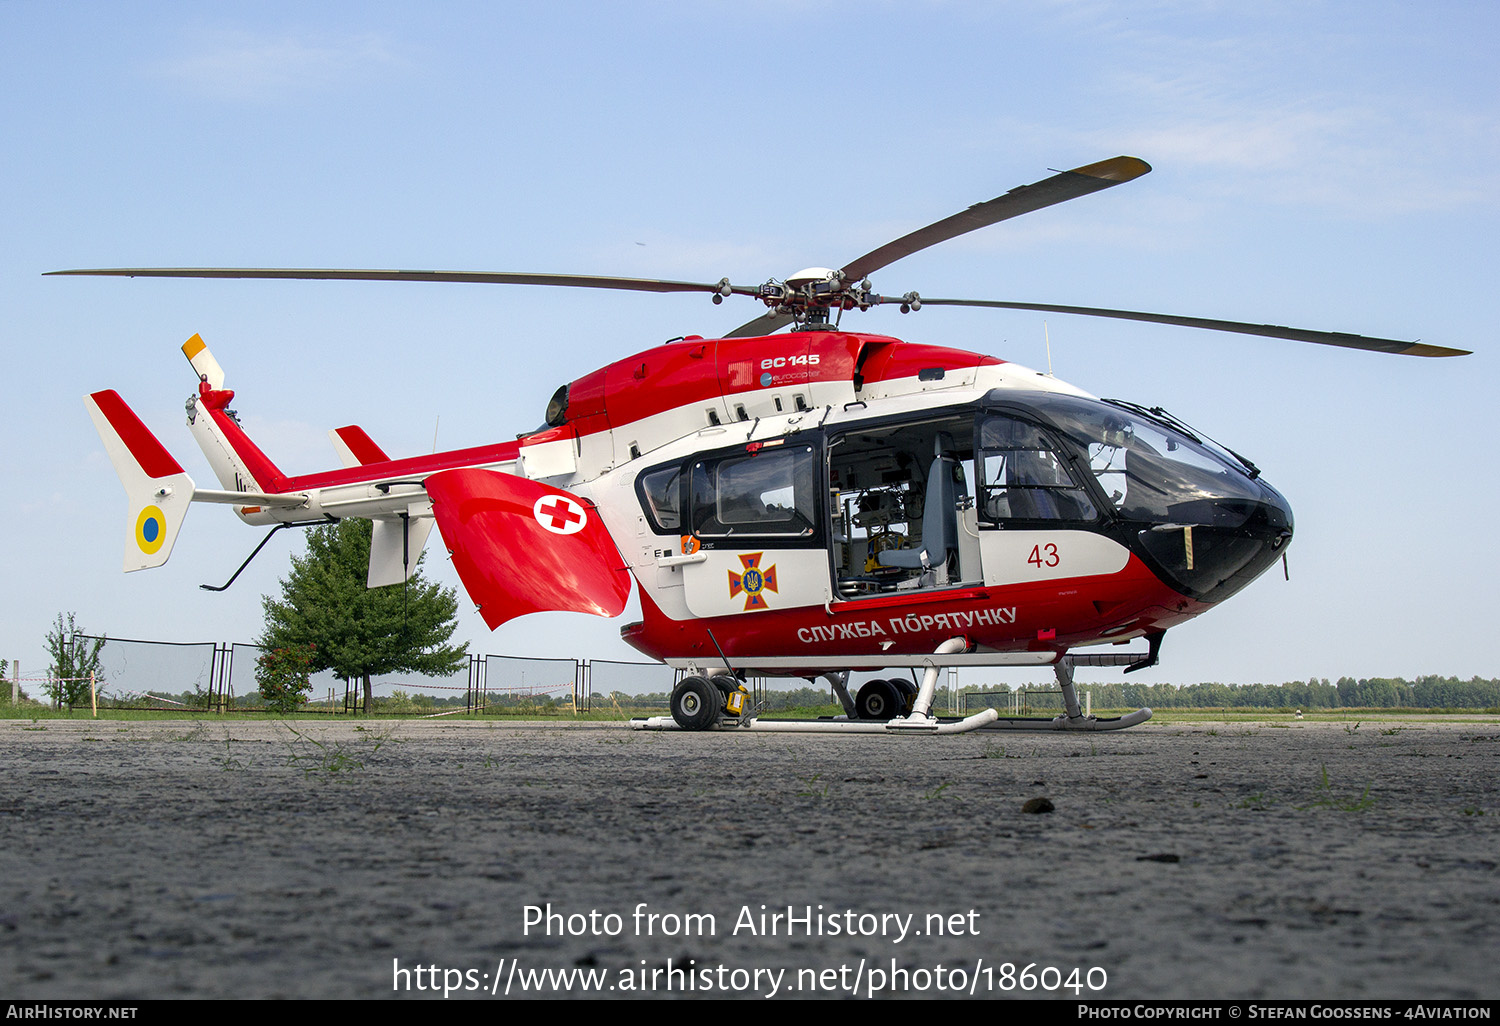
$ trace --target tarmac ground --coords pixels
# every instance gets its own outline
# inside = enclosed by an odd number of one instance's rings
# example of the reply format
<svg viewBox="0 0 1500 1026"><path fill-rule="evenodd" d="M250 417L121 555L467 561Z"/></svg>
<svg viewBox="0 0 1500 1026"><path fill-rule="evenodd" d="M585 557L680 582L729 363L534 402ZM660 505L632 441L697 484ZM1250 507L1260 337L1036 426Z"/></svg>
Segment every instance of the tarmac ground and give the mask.
<svg viewBox="0 0 1500 1026"><path fill-rule="evenodd" d="M1494 998L1500 995L1500 724L1490 719L1160 724L1101 734L979 733L937 738L633 731L617 723L2 720L0 734L0 993L9 998L653 996L961 996L1101 998Z"/></svg>

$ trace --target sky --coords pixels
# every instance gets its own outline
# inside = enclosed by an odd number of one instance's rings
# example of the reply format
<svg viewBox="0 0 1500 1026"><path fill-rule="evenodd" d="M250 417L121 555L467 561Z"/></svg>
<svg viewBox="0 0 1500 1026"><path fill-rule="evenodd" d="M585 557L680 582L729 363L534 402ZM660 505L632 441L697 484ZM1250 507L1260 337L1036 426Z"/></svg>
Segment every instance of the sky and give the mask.
<svg viewBox="0 0 1500 1026"><path fill-rule="evenodd" d="M0 3L0 332L0 462L17 531L0 564L0 654L29 674L46 666L44 636L60 611L91 632L148 640L249 642L299 540L283 531L227 593L212 594L261 538L220 507L195 506L165 568L122 575L126 500L80 399L115 387L203 487L215 483L183 420L194 378L177 347L199 332L223 365L247 430L283 469L297 474L338 465L326 429L358 422L393 456L488 443L534 428L556 386L677 335L724 333L760 311L751 301L482 285L47 278L45 270L116 266L382 267L581 273L756 283L810 265L836 266L927 223L1059 170L1129 153L1154 166L1142 179L949 242L880 271L876 291L1124 308L1348 331L1474 350L1464 359L1420 360L1145 324L986 310L870 311L852 326L1047 367L1091 393L1162 406L1255 461L1297 516L1289 563L1166 638L1161 665L1133 679L1179 683L1416 675L1500 676L1491 636L1499 605L1494 449L1500 168L1500 6L1464 2L1228 2L636 3ZM543 613L489 631L465 601L458 637L478 653L635 659L612 620ZM459 586L439 544L425 563L430 578Z"/></svg>

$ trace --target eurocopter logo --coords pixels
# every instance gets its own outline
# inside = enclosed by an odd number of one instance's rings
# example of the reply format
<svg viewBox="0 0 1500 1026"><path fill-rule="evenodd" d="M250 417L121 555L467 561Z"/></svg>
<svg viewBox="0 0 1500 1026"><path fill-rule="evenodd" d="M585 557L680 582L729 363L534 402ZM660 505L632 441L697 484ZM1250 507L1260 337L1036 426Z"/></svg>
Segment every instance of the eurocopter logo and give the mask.
<svg viewBox="0 0 1500 1026"><path fill-rule="evenodd" d="M564 535L573 534L583 529L587 522L587 513L580 504L562 495L549 495L537 500L533 507L533 515L537 522L549 532Z"/></svg>
<svg viewBox="0 0 1500 1026"><path fill-rule="evenodd" d="M764 595L765 591L778 592L775 566L771 565L762 570L759 565L764 553L744 554L739 556L744 570L739 574L728 570L729 595L732 600L742 594L746 595L744 610L749 611L769 608Z"/></svg>

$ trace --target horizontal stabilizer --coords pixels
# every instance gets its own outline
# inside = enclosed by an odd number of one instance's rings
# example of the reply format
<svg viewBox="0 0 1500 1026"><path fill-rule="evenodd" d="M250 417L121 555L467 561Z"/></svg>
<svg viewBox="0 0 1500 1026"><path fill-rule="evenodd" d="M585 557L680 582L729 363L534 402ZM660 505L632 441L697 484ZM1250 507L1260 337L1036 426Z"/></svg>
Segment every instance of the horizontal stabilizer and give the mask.
<svg viewBox="0 0 1500 1026"><path fill-rule="evenodd" d="M350 425L328 431L329 436L345 468L362 466L391 461L390 457L376 444L361 427Z"/></svg>
<svg viewBox="0 0 1500 1026"><path fill-rule="evenodd" d="M108 390L87 395L84 400L108 455L126 491L129 505L129 534L125 547L124 568L125 572L158 566L166 562L193 496L195 487L189 476L116 392Z"/></svg>
<svg viewBox="0 0 1500 1026"><path fill-rule="evenodd" d="M460 577L491 630L516 617L537 611L577 611L611 618L623 611L629 596L631 577L593 503L564 491L509 474L483 469L454 469L433 474L424 481L439 528Z"/></svg>
<svg viewBox="0 0 1500 1026"><path fill-rule="evenodd" d="M273 494L258 492L193 489L192 501L229 505L239 507L273 507L292 508L306 506L310 497L305 493L281 493Z"/></svg>

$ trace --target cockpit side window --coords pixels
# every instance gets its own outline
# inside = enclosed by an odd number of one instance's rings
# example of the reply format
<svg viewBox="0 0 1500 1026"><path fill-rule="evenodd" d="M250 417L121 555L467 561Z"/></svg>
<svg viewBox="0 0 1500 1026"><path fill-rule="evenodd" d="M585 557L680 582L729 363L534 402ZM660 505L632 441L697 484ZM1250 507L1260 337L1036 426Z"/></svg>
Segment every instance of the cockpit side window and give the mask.
<svg viewBox="0 0 1500 1026"><path fill-rule="evenodd" d="M980 511L983 520L996 524L1011 520L1091 522L1098 520L1098 512L1088 493L1073 479L1063 454L1040 426L1003 414L991 414L982 418L978 439Z"/></svg>
<svg viewBox="0 0 1500 1026"><path fill-rule="evenodd" d="M678 463L645 471L637 478L637 490L643 509L658 534L679 533L681 526L681 490L680 485L682 468Z"/></svg>

